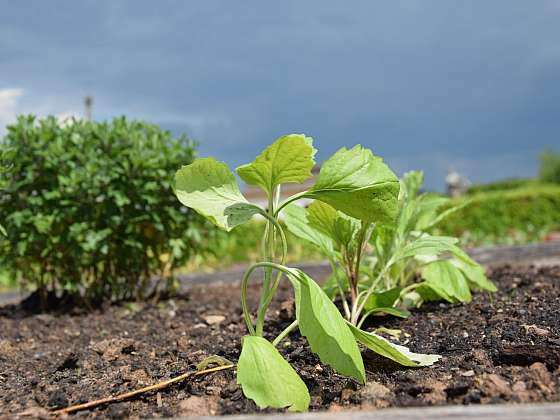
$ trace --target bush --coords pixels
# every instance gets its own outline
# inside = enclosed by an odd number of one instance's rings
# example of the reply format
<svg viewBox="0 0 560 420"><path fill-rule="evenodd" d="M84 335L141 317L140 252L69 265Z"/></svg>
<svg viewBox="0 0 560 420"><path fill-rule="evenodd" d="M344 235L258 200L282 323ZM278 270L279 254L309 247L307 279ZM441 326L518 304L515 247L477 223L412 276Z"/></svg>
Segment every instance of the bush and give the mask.
<svg viewBox="0 0 560 420"><path fill-rule="evenodd" d="M465 197L453 200L449 205L465 204L463 208L452 214L438 226L438 233L455 236L463 236L467 241L475 244L489 243L525 242L539 239L548 231L560 228L560 187L552 185L542 185L542 186L517 190L480 193L471 197Z"/></svg>
<svg viewBox="0 0 560 420"><path fill-rule="evenodd" d="M212 230L193 212L182 207L172 192L172 179L177 167L192 162L195 152L193 142L184 137L175 138L155 125L119 118L107 123L75 121L62 125L54 117L38 120L32 116L21 116L14 125L8 127L3 146L12 149L13 161L9 180L0 198L0 218L4 223L8 237L0 246L0 261L23 286L31 285L44 295L49 291L64 289L79 292L88 299L110 298L123 299L143 297L152 286L150 279L156 274L169 279L173 270L184 263L195 252L203 252L204 241Z"/></svg>
<svg viewBox="0 0 560 420"><path fill-rule="evenodd" d="M560 153L556 153L551 150L546 150L540 154L540 160L541 162L539 174L541 180L545 182L556 183L560 183Z"/></svg>

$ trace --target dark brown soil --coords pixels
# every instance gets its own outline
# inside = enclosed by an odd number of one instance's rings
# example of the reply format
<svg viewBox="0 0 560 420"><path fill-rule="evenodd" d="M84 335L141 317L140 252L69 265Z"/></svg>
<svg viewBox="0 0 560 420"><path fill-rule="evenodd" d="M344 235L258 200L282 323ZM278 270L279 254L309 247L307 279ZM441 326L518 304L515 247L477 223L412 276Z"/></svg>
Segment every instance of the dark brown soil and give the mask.
<svg viewBox="0 0 560 420"><path fill-rule="evenodd" d="M280 350L298 371L310 389L313 410L368 409L395 406L553 401L560 401L560 267L538 269L502 267L489 274L501 289L493 297L477 293L471 305L428 304L415 311L409 319L378 318L368 327L383 326L403 330L399 343L409 346L413 351L442 354L443 359L431 368L404 368L363 350L369 382L363 387L320 364L296 332L291 335ZM56 314L31 315L16 307L0 308L0 417L9 418L23 411L33 415L41 415L46 407L61 407L127 391L163 380L190 370L207 355L217 354L234 361L238 359L240 337L246 333L241 314L238 286L228 285L196 286L184 297L152 305L126 304L74 315ZM236 382L234 370L229 370L193 380L132 400L77 413L75 417L155 417L181 415L225 414L258 412L256 405L244 398ZM271 338L292 320L291 289L285 284L279 293L266 326ZM256 301L256 287L250 295Z"/></svg>

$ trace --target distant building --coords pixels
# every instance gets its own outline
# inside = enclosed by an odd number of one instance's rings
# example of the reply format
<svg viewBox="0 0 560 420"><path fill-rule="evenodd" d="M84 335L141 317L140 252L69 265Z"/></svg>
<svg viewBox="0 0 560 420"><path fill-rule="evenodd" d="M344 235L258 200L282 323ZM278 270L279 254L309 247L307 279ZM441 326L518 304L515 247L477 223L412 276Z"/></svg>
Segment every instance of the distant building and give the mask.
<svg viewBox="0 0 560 420"><path fill-rule="evenodd" d="M448 196L453 197L459 197L463 195L471 184L471 182L466 178L460 175L459 173L452 169L450 169L445 179L447 188L447 192Z"/></svg>
<svg viewBox="0 0 560 420"><path fill-rule="evenodd" d="M283 184L281 188L280 201L281 202L293 195L310 189L314 184L317 176L320 170L321 165L316 165L312 170L312 177L303 183L299 184L293 183ZM247 186L243 193L247 200L266 209L268 206L268 200L265 192L257 187L251 186ZM297 204L304 207L306 207L313 201L310 199L304 198L295 202Z"/></svg>

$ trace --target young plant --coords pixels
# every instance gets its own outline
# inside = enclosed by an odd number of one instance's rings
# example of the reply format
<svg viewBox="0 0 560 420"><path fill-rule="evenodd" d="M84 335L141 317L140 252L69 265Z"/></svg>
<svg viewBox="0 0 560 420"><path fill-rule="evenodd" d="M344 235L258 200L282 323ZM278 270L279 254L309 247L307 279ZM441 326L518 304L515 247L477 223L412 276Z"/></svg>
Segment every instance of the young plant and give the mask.
<svg viewBox="0 0 560 420"><path fill-rule="evenodd" d="M220 228L229 231L259 214L267 220L262 242L262 260L248 268L241 282L241 303L249 335L242 338L242 351L238 362L237 379L247 397L254 400L260 407L287 408L292 411L306 411L311 399L305 384L275 347L296 327L308 340L311 350L325 363L341 374L349 376L361 383L365 382L365 371L358 344L360 342L380 354L408 366L428 365L437 360L439 356L415 354L380 337L366 332L345 320L331 300L318 284L302 271L285 265L287 246L285 235L279 220L281 214L289 204L301 199L312 199L325 204L347 217L362 221L368 228L363 230L363 235L369 235L370 225L378 223L392 223L398 211L399 181L391 170L369 150L358 145L350 149L342 148L324 163L314 185L307 190L280 201L280 187L287 183L302 183L311 177L315 153L311 138L297 134L282 136L263 151L253 162L238 167L236 171L240 178L248 184L260 187L268 196L268 204L265 209L247 201L240 191L234 176L225 164L210 157L200 159L178 170L175 179L176 194L181 203L207 218ZM283 276L291 282L295 293L296 319L271 342L264 338L265 315ZM250 276L257 269L263 270L263 284L255 319L251 313L247 301L247 287Z"/></svg>
<svg viewBox="0 0 560 420"><path fill-rule="evenodd" d="M447 203L448 198L418 193L424 177L421 172L411 172L402 177L397 216L394 221L373 223L352 218L321 202L314 202L306 209L291 205L286 211L286 223L290 232L318 246L331 263L333 274L323 287L330 297L340 296L345 317L353 325L360 327L369 316L378 313L384 313L402 317L408 316L407 307L420 305L423 301L443 299L452 302L471 302L471 289L495 291L495 287L485 276L483 269L456 245L457 238L430 235L428 231L447 216L459 208L450 208L440 213L440 208ZM418 273L424 281L416 281Z"/></svg>

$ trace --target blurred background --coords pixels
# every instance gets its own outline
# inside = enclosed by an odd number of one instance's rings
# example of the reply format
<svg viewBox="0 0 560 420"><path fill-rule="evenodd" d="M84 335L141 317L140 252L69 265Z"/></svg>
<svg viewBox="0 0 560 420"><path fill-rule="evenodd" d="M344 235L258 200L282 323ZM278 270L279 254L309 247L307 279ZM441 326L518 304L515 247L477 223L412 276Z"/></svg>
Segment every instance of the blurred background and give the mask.
<svg viewBox="0 0 560 420"><path fill-rule="evenodd" d="M297 1L236 3L224 1L200 2L166 1L162 2L100 0L79 2L55 1L4 2L0 19L0 131L20 113L84 117L84 96L92 96L93 119L104 120L120 115L148 120L176 133L185 133L200 143L200 154L217 156L232 167L245 162L280 134L301 131L315 138L321 161L343 145L360 143L371 148L400 173L412 169L424 169L427 189L444 191L446 173L452 168L476 184L511 177L529 177L537 174L539 151L559 143L560 121L560 45L560 4L557 0L472 2L429 1L353 2Z"/></svg>

